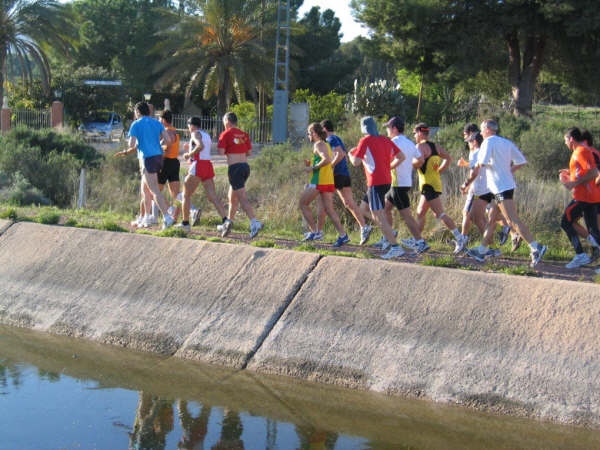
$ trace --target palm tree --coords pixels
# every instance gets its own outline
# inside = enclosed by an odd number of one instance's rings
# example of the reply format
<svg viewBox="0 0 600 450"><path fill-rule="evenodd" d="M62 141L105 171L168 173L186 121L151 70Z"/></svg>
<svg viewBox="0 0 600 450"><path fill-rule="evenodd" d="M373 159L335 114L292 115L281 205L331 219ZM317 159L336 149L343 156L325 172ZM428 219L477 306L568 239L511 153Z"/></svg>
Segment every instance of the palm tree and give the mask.
<svg viewBox="0 0 600 450"><path fill-rule="evenodd" d="M0 101L3 97L4 80L7 79L9 66L11 66L11 72L18 74L27 81L39 76L46 91L49 91L50 81L50 69L47 52L51 50L66 51L71 48L67 34L70 28L64 6L53 0L0 0Z"/></svg>
<svg viewBox="0 0 600 450"><path fill-rule="evenodd" d="M189 102L192 90L195 86L203 86L203 98L208 99L215 95L217 99L217 114L220 116L229 108L234 94L238 101L244 100L247 91L255 98L257 87L272 75L272 63L266 57L266 52L260 37L261 27L261 0L206 0L198 2L202 14L183 16L171 13L174 24L161 33L160 41L155 50L164 56L156 70L161 73L157 84L169 84L176 80L185 81L185 104Z"/></svg>

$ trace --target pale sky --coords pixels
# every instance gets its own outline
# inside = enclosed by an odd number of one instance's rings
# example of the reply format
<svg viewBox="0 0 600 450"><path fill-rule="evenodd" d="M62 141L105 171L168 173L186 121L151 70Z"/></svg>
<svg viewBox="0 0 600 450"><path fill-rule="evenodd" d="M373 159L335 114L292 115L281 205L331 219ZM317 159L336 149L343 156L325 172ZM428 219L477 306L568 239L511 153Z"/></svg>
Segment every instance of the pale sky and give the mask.
<svg viewBox="0 0 600 450"><path fill-rule="evenodd" d="M367 29L363 28L357 23L354 20L351 14L350 4L350 0L330 0L326 1L322 0L304 0L303 4L299 11L298 17L299 19L314 6L320 6L321 12L327 9L331 9L335 12L335 16L339 18L342 25L340 31L343 33L342 42L347 42L352 40L359 35L367 36Z"/></svg>

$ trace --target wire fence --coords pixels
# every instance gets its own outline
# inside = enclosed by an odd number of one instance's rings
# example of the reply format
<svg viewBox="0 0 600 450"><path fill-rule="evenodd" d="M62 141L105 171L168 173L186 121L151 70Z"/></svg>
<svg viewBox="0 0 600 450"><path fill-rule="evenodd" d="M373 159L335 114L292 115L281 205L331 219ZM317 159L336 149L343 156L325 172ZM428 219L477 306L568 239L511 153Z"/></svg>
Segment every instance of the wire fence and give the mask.
<svg viewBox="0 0 600 450"><path fill-rule="evenodd" d="M14 110L11 115L11 128L22 125L35 129L51 128L51 114L49 110Z"/></svg>
<svg viewBox="0 0 600 450"><path fill-rule="evenodd" d="M263 144L267 144L272 142L272 120L264 120L262 121L240 121L239 127L249 135L252 142ZM218 139L219 135L224 131L224 126L222 120L215 116L201 116L201 129L209 134L215 143ZM184 138L189 138L189 132L187 122L193 116L181 114L174 114L172 120L172 124Z"/></svg>

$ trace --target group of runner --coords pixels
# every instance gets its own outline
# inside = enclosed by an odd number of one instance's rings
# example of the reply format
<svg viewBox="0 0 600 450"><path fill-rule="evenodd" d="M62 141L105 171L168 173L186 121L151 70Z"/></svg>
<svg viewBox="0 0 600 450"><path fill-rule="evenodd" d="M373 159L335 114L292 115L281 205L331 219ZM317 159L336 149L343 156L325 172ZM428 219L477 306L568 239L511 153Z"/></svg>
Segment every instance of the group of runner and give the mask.
<svg viewBox="0 0 600 450"><path fill-rule="evenodd" d="M373 229L367 222L371 218L380 228L383 236L374 246L385 251L381 258L388 259L404 255L403 246L417 253L422 253L430 248L422 235L429 209L453 234L454 255L463 252L480 262L501 255L499 248L491 248L498 222L502 227L497 239L500 247L511 237L513 252L524 240L530 247L531 266L537 265L548 249L537 241L519 216L513 199L516 186L513 174L526 164L526 159L514 143L498 134L498 122L489 118L479 125L467 124L462 134L469 149L469 160L459 159L458 166L468 168L468 174L460 189L466 197L461 230L445 212L441 199L443 189L441 174L453 163L450 153L429 138L430 128L422 122L413 127L414 142L406 136L404 119L396 115L384 124L388 136L380 136L374 119L369 116L361 119L362 138L349 153L330 120L310 124L307 131L313 145L311 159L304 160L309 179L300 198L299 206L307 227L303 241L322 241L325 218L329 216L339 235L332 246L339 247L351 241L333 205L333 198L336 191L343 204L351 213L360 228L360 246L367 243ZM183 158L191 163L183 184L183 192L179 192L179 137L171 123L171 111L163 111L160 122L150 117L150 107L144 101L135 105L136 120L129 130L129 148L116 154L120 156L137 151L140 164L141 182L140 213L134 224L142 228L156 223L152 212L153 202L163 214L163 229L172 226L181 212L182 221L175 226L189 233L200 212L191 203L191 197L201 183L209 200L223 220L217 228L223 237L230 232L239 206L250 218L250 237L254 238L263 227L248 200L245 185L251 171L247 161L252 149L248 134L237 128L237 116L230 111L222 118L225 130L219 137L217 147L220 154L227 157L229 186L228 211L216 194L211 156L211 138L201 127L201 118L193 117L188 120L189 142L185 143ZM561 224L577 254L566 267L573 268L588 264L600 256L600 235L597 216L600 211L600 152L594 149L591 133L571 127L565 135L565 143L572 152L570 167L560 172L560 180L567 189L573 190L573 199L563 215ZM355 166L363 166L368 190L358 206L353 198L348 160ZM417 170L419 197L415 218L411 213L409 193L412 187L413 170ZM392 213L395 207L412 236L398 240ZM479 246L467 249L468 235L473 223L483 237ZM161 191L168 182L171 198L180 200L181 207L168 205ZM579 236L585 237L593 247L589 256L583 250ZM316 221L310 205L316 199L318 204ZM582 216L586 229L577 223Z"/></svg>
<svg viewBox="0 0 600 450"><path fill-rule="evenodd" d="M227 156L229 188L228 196L229 204L228 212L217 196L214 181L215 174L211 158L212 139L201 127L201 118L192 116L187 123L190 136L189 142L184 144L184 159L191 163L184 181L183 192L179 192L179 137L171 123L172 116L169 110L162 112L160 121L150 117L150 108L146 102L140 102L135 105L135 120L129 129L129 144L128 149L115 153L117 157L137 152L140 167L141 181L141 193L140 212L133 225L140 227L146 227L158 222L152 211L154 203L163 215L162 229L166 229L174 225L180 211L183 220L175 226L188 233L199 216L199 210L191 205L191 197L201 183L209 200L214 206L223 222L216 227L224 238L232 230L233 220L240 206L250 219L250 238L254 238L264 226L256 217L246 195L245 184L250 174L250 167L247 161L252 149L249 135L237 128L237 116L232 112L226 113L223 118L224 131L220 134L217 146L219 154ZM161 191L168 182L171 197L180 201L181 209L175 205L169 206Z"/></svg>

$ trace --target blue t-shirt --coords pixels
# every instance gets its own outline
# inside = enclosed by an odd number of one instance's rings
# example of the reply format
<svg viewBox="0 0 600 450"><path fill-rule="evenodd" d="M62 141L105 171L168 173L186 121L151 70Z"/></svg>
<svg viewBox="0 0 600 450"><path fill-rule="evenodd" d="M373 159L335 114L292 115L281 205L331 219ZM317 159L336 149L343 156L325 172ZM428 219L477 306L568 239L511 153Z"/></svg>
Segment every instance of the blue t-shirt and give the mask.
<svg viewBox="0 0 600 450"><path fill-rule="evenodd" d="M129 130L129 137L136 137L138 144L138 158L148 158L154 156L163 154L162 148L160 142L161 133L165 130L164 126L156 119L147 116L143 116L134 122L133 122Z"/></svg>
<svg viewBox="0 0 600 450"><path fill-rule="evenodd" d="M330 145L333 151L335 151L335 147L341 147L344 152L344 156L334 167L334 175L341 175L350 176L347 164L346 151L345 147L341 139L336 135L329 135L326 140Z"/></svg>

